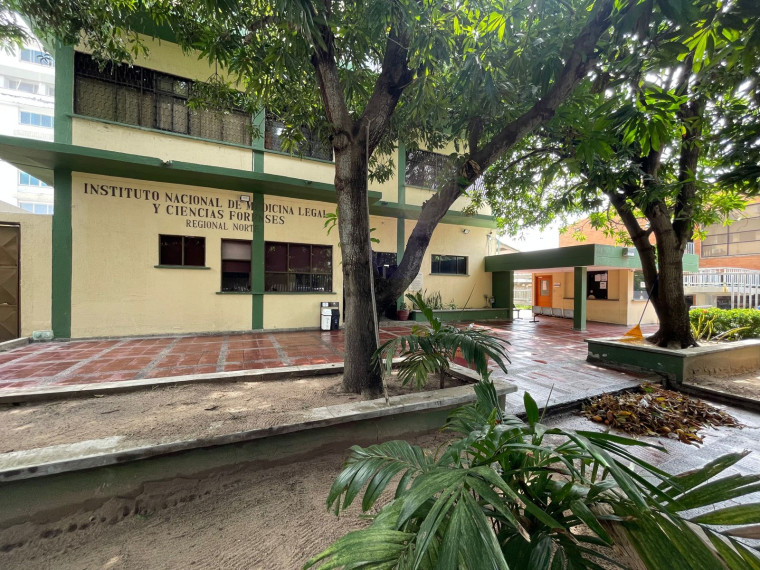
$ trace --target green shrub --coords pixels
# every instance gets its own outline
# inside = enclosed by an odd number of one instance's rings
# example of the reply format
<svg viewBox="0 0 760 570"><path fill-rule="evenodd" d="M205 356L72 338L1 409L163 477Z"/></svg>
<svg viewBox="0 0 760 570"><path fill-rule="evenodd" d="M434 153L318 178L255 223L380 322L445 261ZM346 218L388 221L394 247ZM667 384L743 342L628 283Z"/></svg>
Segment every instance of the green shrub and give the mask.
<svg viewBox="0 0 760 570"><path fill-rule="evenodd" d="M754 309L734 309L728 310L711 308L709 309L692 309L689 314L693 330L698 339L707 340L724 335L727 340L738 340L748 338L760 338L760 310Z"/></svg>

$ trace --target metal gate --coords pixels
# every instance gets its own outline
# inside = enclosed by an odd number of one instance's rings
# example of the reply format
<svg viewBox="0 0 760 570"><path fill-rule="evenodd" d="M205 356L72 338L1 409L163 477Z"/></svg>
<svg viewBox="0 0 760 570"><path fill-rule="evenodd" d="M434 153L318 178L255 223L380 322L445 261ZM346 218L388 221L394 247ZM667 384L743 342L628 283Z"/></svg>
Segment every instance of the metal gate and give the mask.
<svg viewBox="0 0 760 570"><path fill-rule="evenodd" d="M19 262L20 240L20 228L16 225L0 225L0 342L17 338L19 337Z"/></svg>

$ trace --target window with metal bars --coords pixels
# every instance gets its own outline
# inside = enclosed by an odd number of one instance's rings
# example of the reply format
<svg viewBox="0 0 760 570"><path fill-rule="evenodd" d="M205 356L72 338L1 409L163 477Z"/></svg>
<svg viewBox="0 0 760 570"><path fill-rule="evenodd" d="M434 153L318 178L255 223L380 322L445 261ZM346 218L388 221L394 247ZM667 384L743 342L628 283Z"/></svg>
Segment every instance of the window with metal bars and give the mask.
<svg viewBox="0 0 760 570"><path fill-rule="evenodd" d="M165 266L188 267L201 267L205 266L205 238L194 236L159 235L159 265Z"/></svg>
<svg viewBox="0 0 760 570"><path fill-rule="evenodd" d="M190 109L187 104L193 89L193 81L136 66L108 64L101 70L91 56L81 53L75 53L75 87L74 106L76 114L132 125L178 133L200 138L221 141L249 146L251 142L251 116L242 110L214 110Z"/></svg>
<svg viewBox="0 0 760 570"><path fill-rule="evenodd" d="M443 184L450 179L454 172L454 165L453 161L450 157L437 153L421 150L409 150L406 154L405 184L437 190Z"/></svg>
<svg viewBox="0 0 760 570"><path fill-rule="evenodd" d="M332 147L314 134L307 127L301 127L301 131L305 138L298 146L294 153L301 156L325 160L332 160ZM264 145L266 149L275 151L288 152L284 149L283 140L283 134L287 127L285 123L272 113L267 113L265 125L265 141Z"/></svg>
<svg viewBox="0 0 760 570"><path fill-rule="evenodd" d="M467 257L463 256L433 254L431 257L431 274L454 275L467 275Z"/></svg>
<svg viewBox="0 0 760 570"><path fill-rule="evenodd" d="M273 292L332 292L332 246L289 243L265 242L265 290Z"/></svg>

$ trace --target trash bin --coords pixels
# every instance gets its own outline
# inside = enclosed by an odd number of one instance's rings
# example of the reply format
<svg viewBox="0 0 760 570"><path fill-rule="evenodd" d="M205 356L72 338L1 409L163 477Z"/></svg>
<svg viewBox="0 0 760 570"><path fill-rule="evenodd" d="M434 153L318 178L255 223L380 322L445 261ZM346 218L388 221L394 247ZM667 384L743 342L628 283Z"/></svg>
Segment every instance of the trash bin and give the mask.
<svg viewBox="0 0 760 570"><path fill-rule="evenodd" d="M338 330L339 328L340 313L338 307L339 306L338 302L320 302L320 329L324 331L334 330Z"/></svg>

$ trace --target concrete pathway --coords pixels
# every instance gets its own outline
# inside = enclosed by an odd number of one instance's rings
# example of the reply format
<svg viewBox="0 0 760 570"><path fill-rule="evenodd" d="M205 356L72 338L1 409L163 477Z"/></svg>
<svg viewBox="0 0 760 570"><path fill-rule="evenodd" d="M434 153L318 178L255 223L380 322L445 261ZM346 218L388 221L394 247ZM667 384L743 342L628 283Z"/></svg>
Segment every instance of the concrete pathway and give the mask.
<svg viewBox="0 0 760 570"><path fill-rule="evenodd" d="M35 343L0 354L0 391L109 382L256 369L342 362L344 355L344 332L299 331L136 338ZM629 327L590 323L587 332L573 331L571 321L544 316L536 324L525 318L509 322L478 323L509 343L511 363L507 377L499 370L496 375L506 378L523 390L529 388L538 401L545 401L551 389L553 404L576 394L583 395L626 387L637 381L638 377L602 369L587 363L585 338L622 335ZM411 325L393 322L381 326L381 341L410 332Z"/></svg>

